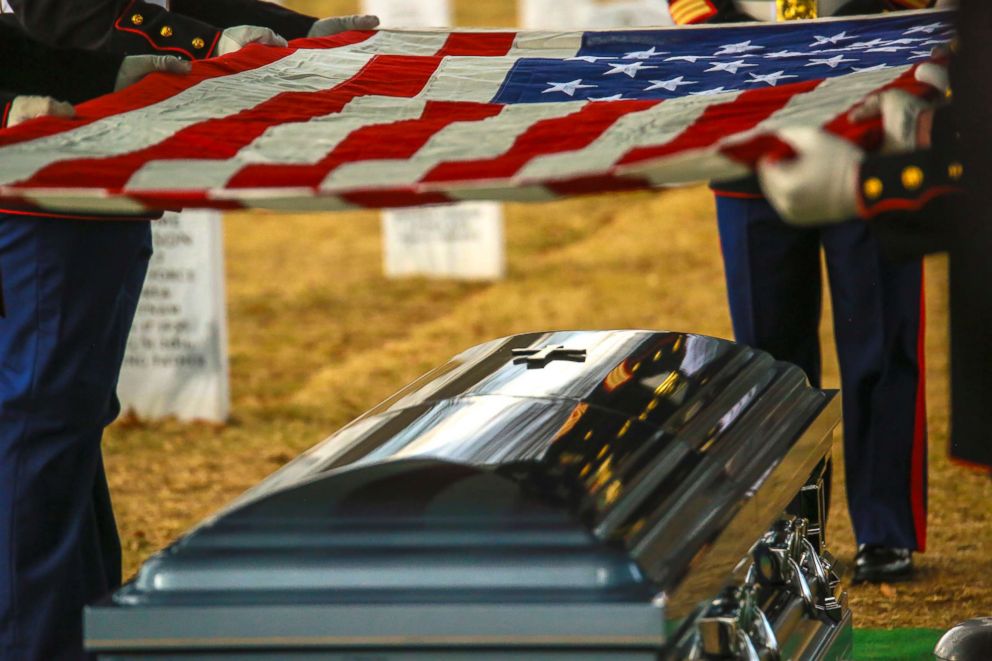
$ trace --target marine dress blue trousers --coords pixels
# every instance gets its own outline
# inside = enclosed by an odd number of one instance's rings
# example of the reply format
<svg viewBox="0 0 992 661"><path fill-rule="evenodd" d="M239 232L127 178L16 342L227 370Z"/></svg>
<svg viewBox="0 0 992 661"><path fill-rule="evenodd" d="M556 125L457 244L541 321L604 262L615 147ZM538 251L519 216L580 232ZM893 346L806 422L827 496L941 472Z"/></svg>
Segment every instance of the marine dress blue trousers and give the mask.
<svg viewBox="0 0 992 661"><path fill-rule="evenodd" d="M926 538L926 434L923 359L922 261L894 262L884 257L866 222L856 220L819 229L800 229L785 224L765 199L717 195L717 214L735 339L802 367L815 387L821 384L821 357L818 332L821 307L821 244L824 252L831 291L843 403L845 469L849 507L857 542L923 551Z"/></svg>
<svg viewBox="0 0 992 661"><path fill-rule="evenodd" d="M149 221L81 221L0 213L0 266L6 313L0 321L0 620L0 660L7 661L82 659L82 607L120 584L120 546L106 482L101 451L102 431L120 412L115 392L127 338L151 253Z"/></svg>

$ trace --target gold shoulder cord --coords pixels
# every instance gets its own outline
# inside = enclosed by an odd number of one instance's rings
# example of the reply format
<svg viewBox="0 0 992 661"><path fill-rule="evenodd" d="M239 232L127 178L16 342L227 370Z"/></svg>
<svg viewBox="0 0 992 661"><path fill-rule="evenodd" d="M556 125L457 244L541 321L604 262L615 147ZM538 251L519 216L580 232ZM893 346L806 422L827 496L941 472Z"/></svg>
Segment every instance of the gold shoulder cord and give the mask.
<svg viewBox="0 0 992 661"><path fill-rule="evenodd" d="M813 19L817 18L817 0L776 0L777 10L777 20L782 21L809 19Z"/></svg>

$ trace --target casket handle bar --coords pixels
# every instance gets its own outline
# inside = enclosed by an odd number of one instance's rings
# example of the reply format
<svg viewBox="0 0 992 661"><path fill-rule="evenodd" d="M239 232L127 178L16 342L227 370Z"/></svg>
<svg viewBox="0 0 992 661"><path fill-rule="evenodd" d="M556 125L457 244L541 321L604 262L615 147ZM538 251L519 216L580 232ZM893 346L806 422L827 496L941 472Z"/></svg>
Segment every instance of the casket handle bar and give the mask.
<svg viewBox="0 0 992 661"><path fill-rule="evenodd" d="M840 580L833 570L831 557L825 552L821 555L806 535L814 532L804 518L787 517L778 521L772 528L752 549L750 565L743 586L728 588L710 604L697 623L698 638L694 657L705 659L743 659L749 661L779 661L780 649L774 629L758 602L758 594L769 589L788 590L800 598L808 615L812 617L825 617L834 622L839 622L843 614L843 608L836 595Z"/></svg>

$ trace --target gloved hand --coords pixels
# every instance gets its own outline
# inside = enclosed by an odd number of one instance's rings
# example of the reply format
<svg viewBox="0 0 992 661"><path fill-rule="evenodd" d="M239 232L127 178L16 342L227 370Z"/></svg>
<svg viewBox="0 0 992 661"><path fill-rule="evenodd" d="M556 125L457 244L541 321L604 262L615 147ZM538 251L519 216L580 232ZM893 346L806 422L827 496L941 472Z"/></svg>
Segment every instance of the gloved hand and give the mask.
<svg viewBox="0 0 992 661"><path fill-rule="evenodd" d="M372 30L379 26L380 22L379 17L372 15L352 15L354 16L334 17L322 19L315 22L308 33L309 38L328 36L352 30Z"/></svg>
<svg viewBox="0 0 992 661"><path fill-rule="evenodd" d="M881 116L884 138L881 152L887 154L903 153L929 147L934 108L933 104L927 101L902 90L893 89L871 96L860 106L851 112L850 119L857 122Z"/></svg>
<svg viewBox="0 0 992 661"><path fill-rule="evenodd" d="M156 72L179 74L184 75L190 73L192 68L191 63L172 56L158 55L135 55L125 57L122 63L117 76L114 91L118 91L138 82L147 75Z"/></svg>
<svg viewBox="0 0 992 661"><path fill-rule="evenodd" d="M287 41L269 28L254 26L238 26L224 30L219 38L215 53L216 57L235 52L247 45L253 43L270 46L284 47L288 45Z"/></svg>
<svg viewBox="0 0 992 661"><path fill-rule="evenodd" d="M56 100L50 97L32 96L18 96L13 99L7 120L7 127L11 127L31 119L47 116L62 117L70 118L76 115L72 104Z"/></svg>
<svg viewBox="0 0 992 661"><path fill-rule="evenodd" d="M929 147L934 111L934 103L902 90L892 89L870 96L859 106L850 112L849 118L853 121L858 122L881 116L884 138L882 153L890 154L903 153ZM927 62L917 67L914 73L916 80L933 88L935 93L940 99L944 98L949 85L948 69L937 62Z"/></svg>
<svg viewBox="0 0 992 661"><path fill-rule="evenodd" d="M859 169L863 154L861 149L849 142L819 129L798 127L782 130L778 135L796 151L795 158L775 160L765 159L758 163L758 174L765 196L786 222L799 226L812 226L841 222L856 217L858 209L857 196Z"/></svg>

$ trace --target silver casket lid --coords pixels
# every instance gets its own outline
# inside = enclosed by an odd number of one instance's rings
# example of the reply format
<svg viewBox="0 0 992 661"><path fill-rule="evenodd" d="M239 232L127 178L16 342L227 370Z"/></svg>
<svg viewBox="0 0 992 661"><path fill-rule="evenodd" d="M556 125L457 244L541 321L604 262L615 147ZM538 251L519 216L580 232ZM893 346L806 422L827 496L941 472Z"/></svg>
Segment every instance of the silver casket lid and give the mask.
<svg viewBox="0 0 992 661"><path fill-rule="evenodd" d="M716 593L750 544L757 540L795 492L779 494L766 518L749 514L740 537L741 512L829 402L831 396L810 387L800 370L747 347L705 336L647 331L584 331L521 334L473 347L409 386L290 463L146 563L135 580L86 614L90 649L138 645L137 640L185 639L188 648L211 647L213 636L259 646L263 640L297 641L301 645L465 641L491 645L531 639L566 644L633 644L657 648L665 642L668 596L677 594L689 606ZM821 450L790 468L790 479L803 479L822 456ZM737 517L731 547L718 559L714 542Z"/></svg>

